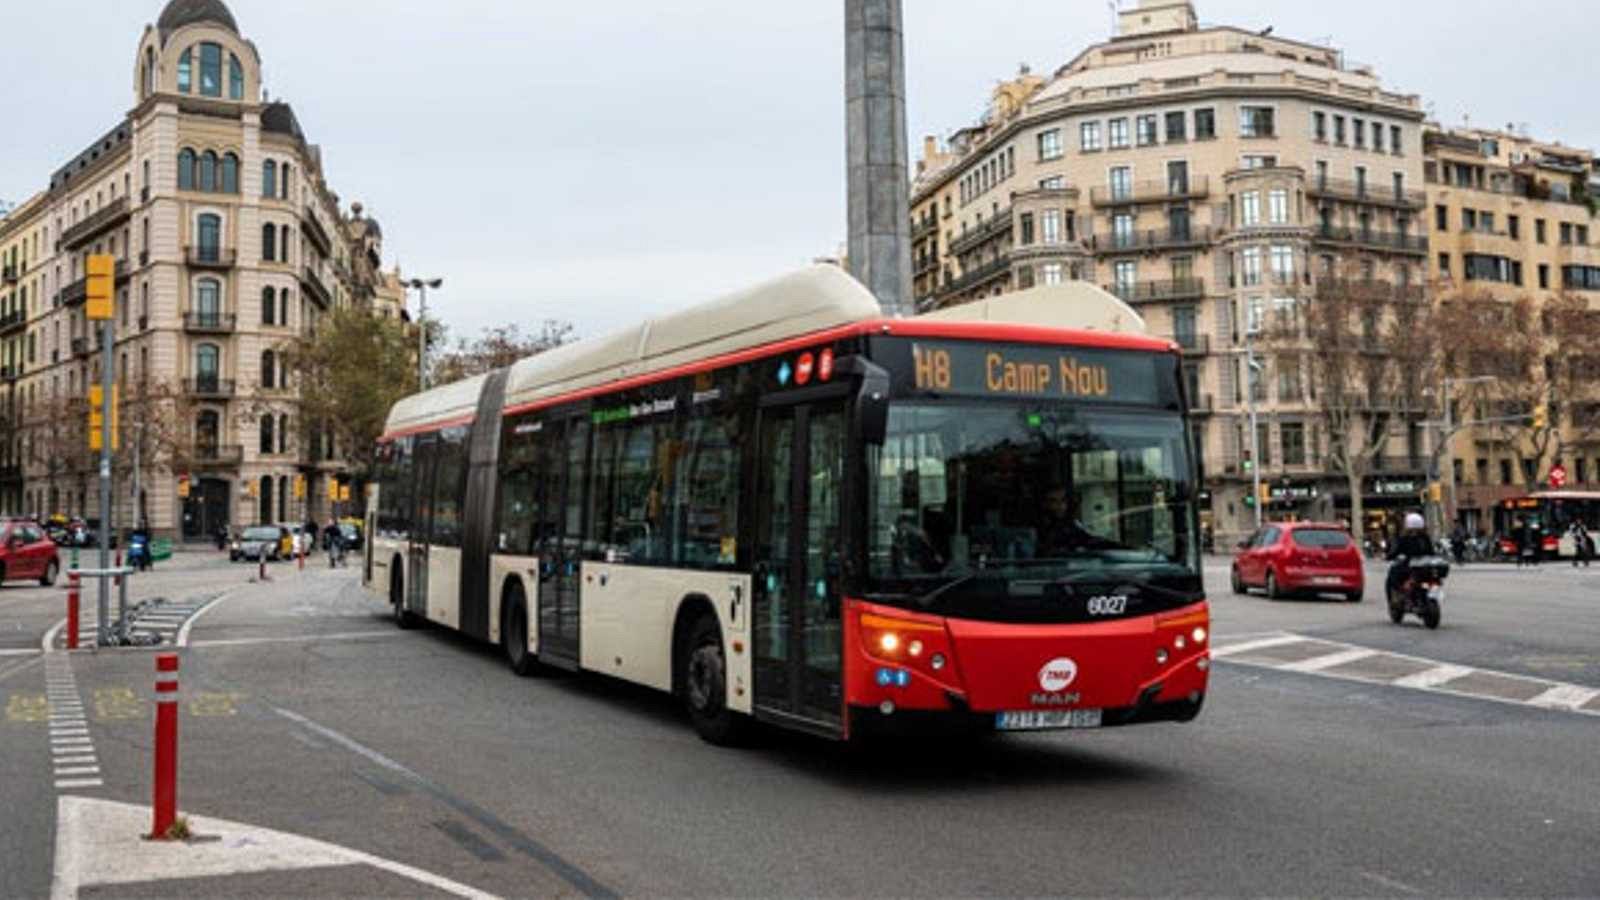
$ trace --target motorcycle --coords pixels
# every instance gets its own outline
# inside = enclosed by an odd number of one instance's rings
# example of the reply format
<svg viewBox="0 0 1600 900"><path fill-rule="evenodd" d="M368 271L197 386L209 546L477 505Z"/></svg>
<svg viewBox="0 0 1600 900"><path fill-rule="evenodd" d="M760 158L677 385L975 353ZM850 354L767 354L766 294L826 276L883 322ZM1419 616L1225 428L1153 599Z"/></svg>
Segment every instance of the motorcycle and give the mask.
<svg viewBox="0 0 1600 900"><path fill-rule="evenodd" d="M1435 629L1439 626L1442 612L1441 607L1444 597L1444 582L1449 573L1450 563L1442 557L1420 557L1414 560L1402 560L1407 567L1407 573L1399 586L1389 591L1388 608L1390 620L1399 625L1407 614L1417 615L1428 629Z"/></svg>
<svg viewBox="0 0 1600 900"><path fill-rule="evenodd" d="M152 566L152 560L148 536L141 533L135 533L130 537L127 561L130 566L140 571L148 571Z"/></svg>

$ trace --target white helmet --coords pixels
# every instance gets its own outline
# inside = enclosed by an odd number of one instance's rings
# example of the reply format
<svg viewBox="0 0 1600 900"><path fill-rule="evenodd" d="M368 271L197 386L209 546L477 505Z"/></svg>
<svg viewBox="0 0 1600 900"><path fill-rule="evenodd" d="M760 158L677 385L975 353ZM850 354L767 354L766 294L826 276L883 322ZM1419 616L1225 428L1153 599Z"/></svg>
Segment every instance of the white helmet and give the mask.
<svg viewBox="0 0 1600 900"><path fill-rule="evenodd" d="M1407 530L1423 530L1427 527L1424 518L1420 513L1413 512L1406 515L1404 521L1404 528Z"/></svg>

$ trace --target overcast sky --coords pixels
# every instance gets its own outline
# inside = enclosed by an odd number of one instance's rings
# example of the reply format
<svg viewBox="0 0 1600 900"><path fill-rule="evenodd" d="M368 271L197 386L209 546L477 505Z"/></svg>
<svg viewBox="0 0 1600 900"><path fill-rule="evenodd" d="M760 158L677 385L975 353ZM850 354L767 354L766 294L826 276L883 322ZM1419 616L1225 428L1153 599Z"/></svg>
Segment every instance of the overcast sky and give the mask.
<svg viewBox="0 0 1600 900"><path fill-rule="evenodd" d="M322 145L329 181L345 202L360 201L384 224L387 257L412 275L442 276L447 286L430 300L458 335L508 321L570 320L587 336L775 275L834 251L845 238L842 0L612 0L607 4L538 0L229 0L241 29L261 50L269 92L292 103L311 141ZM1505 3L1486 0L1272 0L1199 0L1201 18L1341 46L1350 59L1375 64L1387 87L1418 94L1446 124L1527 124L1534 134L1585 148L1600 145L1584 74L1592 64L1592 0L1532 0L1508 18ZM133 58L141 28L158 16L164 0L53 0L44 7L0 0L0 82L9 86L0 133L0 198L18 203L45 185L50 172L108 129L132 104ZM909 130L914 162L923 133L945 134L978 118L994 83L1027 62L1046 75L1110 29L1106 0L906 0Z"/></svg>

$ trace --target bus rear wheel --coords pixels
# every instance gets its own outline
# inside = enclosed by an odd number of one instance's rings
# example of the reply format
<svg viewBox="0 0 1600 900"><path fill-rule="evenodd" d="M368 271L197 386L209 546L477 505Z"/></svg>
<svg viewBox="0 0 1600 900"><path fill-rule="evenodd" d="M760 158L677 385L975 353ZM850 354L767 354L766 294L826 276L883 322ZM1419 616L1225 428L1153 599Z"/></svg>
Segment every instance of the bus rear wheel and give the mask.
<svg viewBox="0 0 1600 900"><path fill-rule="evenodd" d="M726 664L718 622L711 615L702 615L691 628L689 639L683 646L684 657L682 663L684 700L691 723L702 739L714 745L727 746L738 744L744 736L749 720L726 706L727 690Z"/></svg>
<svg viewBox="0 0 1600 900"><path fill-rule="evenodd" d="M408 630L414 628L416 624L415 617L405 607L404 576L397 570L398 562L391 563L390 596L394 622L401 630Z"/></svg>
<svg viewBox="0 0 1600 900"><path fill-rule="evenodd" d="M537 664L535 655L528 650L529 621L524 592L520 584L512 584L506 593L501 633L503 649L511 672L520 677L527 677L534 674Z"/></svg>

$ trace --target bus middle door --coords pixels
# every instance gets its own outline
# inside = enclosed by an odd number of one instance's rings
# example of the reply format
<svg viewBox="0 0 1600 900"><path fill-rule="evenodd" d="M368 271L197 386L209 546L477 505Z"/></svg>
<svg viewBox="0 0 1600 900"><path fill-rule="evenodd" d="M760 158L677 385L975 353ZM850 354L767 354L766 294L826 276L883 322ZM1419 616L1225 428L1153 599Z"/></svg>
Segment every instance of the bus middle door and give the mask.
<svg viewBox="0 0 1600 900"><path fill-rule="evenodd" d="M414 472L413 491L409 498L413 511L406 558L405 601L407 610L426 619L429 610L428 545L433 525L433 499L434 495L436 435L426 434L417 438L414 450Z"/></svg>
<svg viewBox="0 0 1600 900"><path fill-rule="evenodd" d="M848 430L845 401L841 391L828 390L810 394L810 401L768 405L761 410L757 449L757 538L753 561L754 699L759 712L811 730L838 734L843 717L841 596L844 463Z"/></svg>

